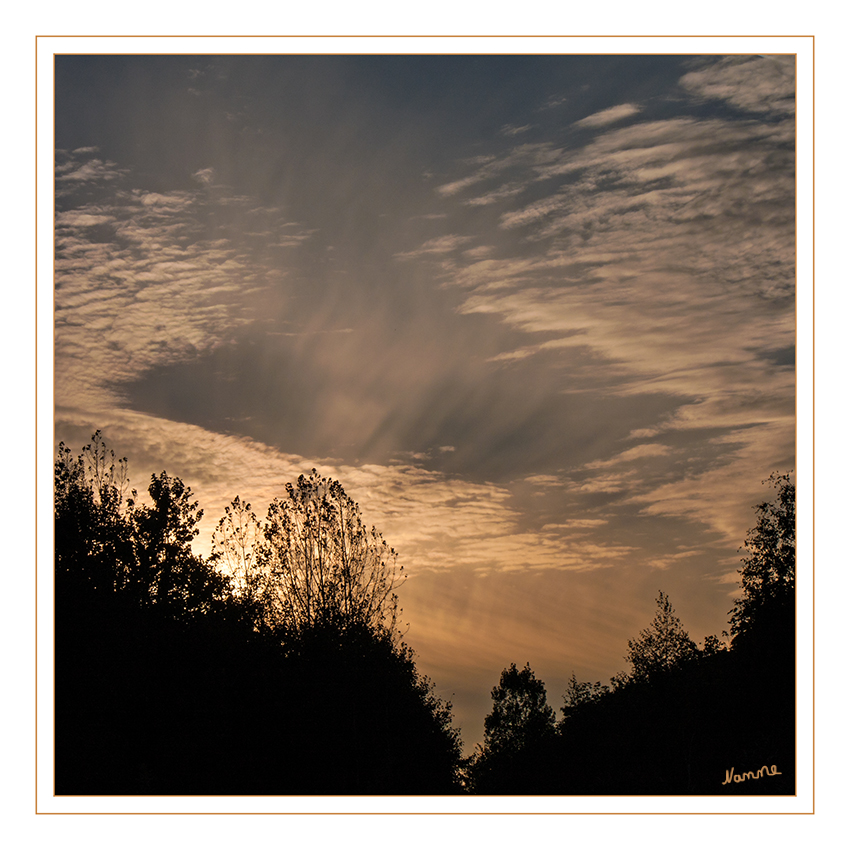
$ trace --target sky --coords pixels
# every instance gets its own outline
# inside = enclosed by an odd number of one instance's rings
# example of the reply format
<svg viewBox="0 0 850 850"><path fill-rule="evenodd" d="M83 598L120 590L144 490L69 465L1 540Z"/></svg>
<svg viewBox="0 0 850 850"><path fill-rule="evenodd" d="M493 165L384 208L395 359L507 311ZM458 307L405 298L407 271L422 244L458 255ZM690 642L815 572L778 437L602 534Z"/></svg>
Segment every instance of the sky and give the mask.
<svg viewBox="0 0 850 850"><path fill-rule="evenodd" d="M58 55L55 66L54 436L78 452L97 427L130 465L131 483L140 490L163 468L189 484L205 511L198 547L204 553L223 508L237 494L261 515L289 481L313 467L337 480L398 553L409 577L399 592L407 640L440 696L450 700L468 752L481 739L492 688L507 665L531 663L557 711L569 677L603 682L626 667L627 642L651 622L662 589L695 641L728 627L743 542L770 473L795 469L795 62L787 55L178 56Z"/></svg>

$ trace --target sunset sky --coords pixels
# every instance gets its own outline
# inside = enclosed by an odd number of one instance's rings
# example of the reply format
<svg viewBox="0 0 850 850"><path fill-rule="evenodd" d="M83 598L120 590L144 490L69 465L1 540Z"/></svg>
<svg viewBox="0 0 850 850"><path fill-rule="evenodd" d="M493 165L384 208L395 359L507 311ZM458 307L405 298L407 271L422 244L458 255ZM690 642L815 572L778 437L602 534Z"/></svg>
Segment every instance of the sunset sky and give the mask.
<svg viewBox="0 0 850 850"><path fill-rule="evenodd" d="M212 529L234 495L249 501L260 516L285 485L312 467L338 480L395 549L410 576L398 594L419 668L453 704L467 752L481 739L492 687L508 664L532 664L557 711L569 677L606 681L625 666L626 642L652 621L658 589L664 590L695 641L727 629L744 537L770 472L795 469L795 60L793 55L219 56L57 56L55 62L55 438L78 452L97 427L130 465L131 484L144 492L151 474L166 470L189 484L206 512L197 549L207 553Z"/></svg>

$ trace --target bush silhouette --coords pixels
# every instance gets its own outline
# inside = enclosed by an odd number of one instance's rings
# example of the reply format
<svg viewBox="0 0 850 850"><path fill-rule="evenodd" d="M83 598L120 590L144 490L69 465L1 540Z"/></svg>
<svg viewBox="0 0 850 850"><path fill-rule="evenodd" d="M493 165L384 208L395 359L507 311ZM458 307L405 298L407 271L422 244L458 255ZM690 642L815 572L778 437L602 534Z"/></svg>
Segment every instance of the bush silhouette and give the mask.
<svg viewBox="0 0 850 850"><path fill-rule="evenodd" d="M432 684L417 672L413 652L382 617L395 609L392 580L373 586L383 601L372 609L347 605L355 597L351 587L337 586L344 604L320 608L322 615L301 621L266 616L263 594L250 591L253 574L242 572L243 584L221 569L221 551L208 560L195 555L191 548L201 514L188 486L164 473L151 478L148 505L127 489L126 460L116 461L98 432L76 459L63 444L55 466L56 602L55 792L59 794L442 794L459 792L460 737L452 723L451 706L437 698ZM339 486L335 505L351 506ZM364 538L374 544L377 532Z"/></svg>

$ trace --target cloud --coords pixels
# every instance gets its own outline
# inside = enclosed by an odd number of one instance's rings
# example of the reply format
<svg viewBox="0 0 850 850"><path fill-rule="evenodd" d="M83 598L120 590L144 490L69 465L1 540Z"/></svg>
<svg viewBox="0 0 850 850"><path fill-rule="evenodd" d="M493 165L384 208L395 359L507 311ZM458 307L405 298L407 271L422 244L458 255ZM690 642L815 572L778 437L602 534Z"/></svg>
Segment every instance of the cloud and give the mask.
<svg viewBox="0 0 850 850"><path fill-rule="evenodd" d="M559 157L563 151L547 142L542 143L529 143L517 146L504 153L477 157L461 164L478 166L473 173L437 187L436 192L443 197L451 197L474 185L497 178L507 170L519 167L537 166L542 167Z"/></svg>
<svg viewBox="0 0 850 850"><path fill-rule="evenodd" d="M671 450L667 446L659 444L641 444L625 451L612 458L605 460L594 461L585 465L585 469L598 469L607 468L651 457L661 457L668 456Z"/></svg>
<svg viewBox="0 0 850 850"><path fill-rule="evenodd" d="M228 344L240 327L260 324L271 283L269 268L253 259L249 246L260 240L268 247L270 233L299 234L298 223L283 221L277 208L263 208L223 190L215 196L201 190L145 191L128 185L113 188L102 182L99 192L67 205L56 214L55 391L57 434L80 433L100 427L122 454L129 454L144 471L141 480L164 467L190 484L207 510L201 535L207 539L225 505L238 493L261 510L304 470L316 466L323 474L338 478L415 571L462 569L497 572L525 569L584 570L610 566L631 551L623 545L602 546L553 528L529 528L521 512L511 506L512 492L507 486L471 481L404 462L346 464L289 454L250 439L214 433L199 427L125 409L124 388L156 368L194 361ZM449 234L429 240L409 256L443 257L460 251L471 237ZM435 443L433 452L408 454L412 459L455 458L463 452L452 443ZM349 416L372 417L368 396L358 395ZM231 216L242 222L262 221L264 227L234 233ZM199 228L198 223L222 217L222 228ZM394 382L393 370L379 369L381 382ZM336 338L353 337L351 327L336 329ZM409 383L410 371L402 360L399 374ZM330 329L318 325L314 332L330 339ZM308 338L304 331L293 331L294 338ZM324 356L335 358L337 349L329 348Z"/></svg>
<svg viewBox="0 0 850 850"><path fill-rule="evenodd" d="M195 172L192 176L199 182L205 185L209 185L213 180L215 176L215 172L213 168L203 168Z"/></svg>
<svg viewBox="0 0 850 850"><path fill-rule="evenodd" d="M489 358L490 362L509 362L522 360L543 352L576 346L576 342L572 337L582 332L580 331L575 331L568 336L549 340L539 344L525 347L504 352ZM564 330L560 328L558 330Z"/></svg>
<svg viewBox="0 0 850 850"><path fill-rule="evenodd" d="M222 191L216 196L185 190L151 192L127 186L129 171L96 160L73 161L75 180L85 180L85 193L77 197L72 191L61 195L62 206L55 215L55 383L57 404L90 404L99 409L116 398L117 387L157 366L197 356L229 338L235 330L261 316L259 294L280 279L280 273L252 259L254 240L248 231L235 237L232 226L200 229L198 222L238 211L244 220L263 219L277 235L261 241L295 246L309 237L309 232L294 233L277 211L248 206L247 200Z"/></svg>
<svg viewBox="0 0 850 850"><path fill-rule="evenodd" d="M95 147L84 147L75 149L70 155L65 151L57 150L56 155L55 175L56 193L57 197L63 197L74 191L76 185L92 184L119 180L128 173L127 169L119 168L117 164L111 161L94 158L83 159L87 154L95 153L99 150Z"/></svg>
<svg viewBox="0 0 850 850"><path fill-rule="evenodd" d="M474 260L478 260L486 258L492 255L495 250L493 246L485 245L481 245L467 250L463 252L464 256Z"/></svg>
<svg viewBox="0 0 850 850"><path fill-rule="evenodd" d="M531 125L527 125L517 126L509 124L505 124L499 131L500 135L511 137L524 133L531 129Z"/></svg>
<svg viewBox="0 0 850 850"><path fill-rule="evenodd" d="M298 247L313 237L319 231L315 228L311 229L302 227L297 223L288 222L279 228L279 234L275 235L271 232L264 234L268 236L268 244L277 247L282 247L287 248L294 247ZM333 251L333 246L327 246L326 251ZM299 228L294 232L291 228Z"/></svg>
<svg viewBox="0 0 850 850"><path fill-rule="evenodd" d="M479 173L450 183L438 186L436 190L441 196L451 196L470 186L475 184L486 178L486 174Z"/></svg>
<svg viewBox="0 0 850 850"><path fill-rule="evenodd" d="M187 192L175 191L167 194L152 192L145 192L137 193L138 200L144 207L164 207L172 210L185 209L189 207L194 201L193 195Z"/></svg>
<svg viewBox="0 0 850 850"><path fill-rule="evenodd" d="M582 148L522 146L475 164L472 174L456 176L447 200L461 189L499 176L502 186L521 186L536 198L502 211L497 220L502 237L484 229L476 237L499 247L499 260L467 254L446 258L441 266L444 282L466 291L458 312L498 317L510 329L536 338L490 355L490 362L512 370L536 357L565 358L571 379L564 392L593 388L580 382L582 358L593 365L593 377L607 394L679 399L653 427L633 428L629 441L680 434L675 445L641 442L572 472L574 492L623 498L629 492L651 515L699 519L729 542L742 539L742 500L718 500L719 487L742 477L758 482L768 458L793 457L794 372L769 358L769 351L794 345L795 239L794 120L787 116L794 82L790 63L732 58L713 61L683 75L680 85L695 96L723 98L735 106L774 112L774 121L684 116L613 126L615 120L638 115L635 104L622 104L584 118L580 124L600 131ZM705 442L708 429L720 436Z"/></svg>
<svg viewBox="0 0 850 850"><path fill-rule="evenodd" d="M568 101L568 98L564 96L550 96L540 110L547 110L556 108L562 105Z"/></svg>
<svg viewBox="0 0 850 850"><path fill-rule="evenodd" d="M612 566L630 553L629 546L606 546L584 539L580 533L590 525L579 523L569 526L579 534L573 539L558 525L536 531L522 530L519 513L508 505L512 496L507 489L490 484L479 484L407 464L334 465L282 452L248 439L209 432L202 428L125 410L101 411L100 426L111 447L131 458L131 483L143 493L150 475L164 469L188 483L205 510L196 548L206 554L217 520L235 495L250 501L259 517L273 500L285 494L285 484L315 466L322 475L337 479L360 506L365 522L376 525L400 555L408 573L469 569L501 572L522 569L584 570ZM82 433L96 425L90 420L94 412L62 405L57 408L57 429Z"/></svg>
<svg viewBox="0 0 850 850"><path fill-rule="evenodd" d="M523 192L526 187L522 185L510 184L505 184L497 189L476 197L468 199L464 202L470 206L486 206L506 200Z"/></svg>
<svg viewBox="0 0 850 850"><path fill-rule="evenodd" d="M569 207L569 198L567 194L559 194L551 197L542 199L519 210L505 213L500 217L500 227L508 229L524 226L535 223L555 212Z"/></svg>
<svg viewBox="0 0 850 850"><path fill-rule="evenodd" d="M625 103L602 110L575 122L575 126L593 128L605 126L620 121L638 114L642 110L637 105L629 103Z"/></svg>
<svg viewBox="0 0 850 850"><path fill-rule="evenodd" d="M524 480L524 481L533 485L546 487L551 486L562 486L562 481L558 476L541 474L528 476Z"/></svg>
<svg viewBox="0 0 850 850"><path fill-rule="evenodd" d="M652 558L647 563L651 568L659 570L667 570L685 560L700 556L705 554L703 550L697 549L684 551L658 558Z"/></svg>
<svg viewBox="0 0 850 850"><path fill-rule="evenodd" d="M451 253L471 241L471 237L458 235L446 235L433 238L424 243L418 248L411 251L394 254L394 257L398 259L415 259L427 255L441 255Z"/></svg>
<svg viewBox="0 0 850 850"><path fill-rule="evenodd" d="M550 395L581 399L581 406L612 398L666 398L656 418L625 426L622 444L598 443L594 460L511 483L466 485L423 467L430 462L461 464L470 448L441 424L443 418L462 418L472 402L468 392L446 397L443 386L426 387L434 399L424 411L413 390L390 405L385 398L424 370L396 351L373 376L358 369L355 385L316 409L321 430L341 421L378 444L390 430L429 434L430 442L414 446L388 441L387 456L410 461L323 467L350 482L423 568L440 569L450 562L473 570L586 569L618 563L632 552L628 542L585 538L610 520L593 512L603 503L618 511L638 510L646 517L697 519L731 540L742 531L731 504L715 500L721 479L706 472L744 462L750 472L768 456L783 456L793 430L793 370L779 367L763 354L793 343L793 123L678 117L614 126L615 120L638 115L631 103L582 119L597 134L581 148L548 143L516 145L455 163L437 193L446 208L425 214L431 221L452 220L453 228L393 257L424 262L441 283L452 286L458 316L488 316L503 327L504 344L487 349L476 367L491 380L516 374L533 362ZM209 185L195 172L205 189L147 192L127 185L127 172L93 159L87 196L57 213L57 401L99 411L120 400L120 387L158 366L198 360L268 313L263 298L289 271L264 251L303 245L318 231L285 219L281 210ZM314 328L270 331L309 348L311 374L348 375L338 364L352 362L356 333L325 334L319 347L308 340L329 328L318 320ZM536 420L528 411L510 411L514 431L505 430L505 411L494 405L489 425L474 416L463 436L486 447L507 439L532 441ZM571 519L534 524L531 501L549 492ZM61 174L74 174L87 165L82 154L64 158ZM683 84L695 91L726 68L719 67ZM681 482L704 482L692 494ZM352 347L330 345L330 340L352 340ZM718 508L698 509L710 497ZM221 223L202 230L199 221ZM423 520L413 532L412 515Z"/></svg>
<svg viewBox="0 0 850 850"><path fill-rule="evenodd" d="M684 477L674 481L662 482L648 492L635 494L630 498L648 516L686 517L711 527L731 549L741 545L747 528L753 525L753 504L773 497L758 485L759 478L774 469L789 470L794 466L794 433L786 419L768 423L723 437L724 441L733 446L731 462L701 471L699 475ZM745 469L753 471L754 484L742 486L741 472Z"/></svg>
<svg viewBox="0 0 850 850"><path fill-rule="evenodd" d="M685 74L680 81L680 85L691 94L707 98L724 100L738 108L758 113L769 112L790 115L795 111L795 86L796 82L795 55L777 55L776 56L728 57L708 63L699 69Z"/></svg>
<svg viewBox="0 0 850 850"><path fill-rule="evenodd" d="M56 226L59 231L64 231L70 228L82 228L91 227L102 224L113 223L115 220L113 216L93 210L89 212L74 210L55 213L55 222Z"/></svg>

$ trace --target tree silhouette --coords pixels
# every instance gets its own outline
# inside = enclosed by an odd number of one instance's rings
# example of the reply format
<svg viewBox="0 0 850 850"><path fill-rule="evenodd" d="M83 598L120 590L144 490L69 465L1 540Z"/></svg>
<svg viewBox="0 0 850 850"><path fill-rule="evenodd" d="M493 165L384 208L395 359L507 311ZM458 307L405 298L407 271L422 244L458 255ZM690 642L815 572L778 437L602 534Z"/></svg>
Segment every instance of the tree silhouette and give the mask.
<svg viewBox="0 0 850 850"><path fill-rule="evenodd" d="M467 786L476 793L542 793L546 783L546 772L541 770L541 761L547 758L547 751L555 737L555 713L547 703L544 683L535 676L528 663L520 671L513 663L501 673L499 684L492 689L493 708L484 721L485 734L483 747L479 746L468 767Z"/></svg>
<svg viewBox="0 0 850 850"><path fill-rule="evenodd" d="M364 624L372 628L383 628L394 634L398 611L397 588L403 581L403 567L397 566L397 555L375 528L368 529L361 520L359 507L344 491L339 482L320 477L314 468L309 476L300 475L295 485L287 484L287 499L274 501L270 506L263 531L264 543L260 551L260 563L267 571L274 590L270 615L275 623L294 631L327 621Z"/></svg>
<svg viewBox="0 0 850 850"><path fill-rule="evenodd" d="M288 686L283 703L271 716L287 740L282 759L296 768L293 777L278 781L289 785L291 793L384 794L456 794L460 789L458 769L461 758L460 733L452 724L451 704L436 696L432 682L416 670L413 651L384 629L376 629L360 622L341 623L327 620L285 635L283 648Z"/></svg>
<svg viewBox="0 0 850 850"><path fill-rule="evenodd" d="M128 580L134 558L131 532L126 517L129 506L125 499L128 483L126 457L116 461L114 452L108 450L98 430L76 459L62 442L54 468L54 520L57 545L55 554L57 580L92 592L105 593L122 588Z"/></svg>
<svg viewBox="0 0 850 850"><path fill-rule="evenodd" d="M364 529L357 508L337 484L311 476L288 488L288 499L273 506L271 522L261 529L248 503L234 499L216 530L213 556L206 560L191 551L202 513L188 486L164 472L151 478L148 501L142 504L135 491L127 498L126 460L117 461L98 433L77 459L61 444L55 468L56 592L55 688L56 794L443 794L459 792L460 734L452 725L451 704L437 697L433 684L416 670L414 654L393 628L399 575L394 554L376 532ZM309 617L297 604L302 597L310 600Z"/></svg>
<svg viewBox="0 0 850 850"><path fill-rule="evenodd" d="M554 711L547 705L545 684L535 676L528 663L520 671L513 662L501 675L499 684L492 689L493 709L485 719L485 751L496 752L518 751L531 744L547 737L553 729L555 718Z"/></svg>
<svg viewBox="0 0 850 850"><path fill-rule="evenodd" d="M226 509L213 534L211 560L229 578L235 599L240 604L255 627L259 629L269 625L267 614L273 607L274 588L269 570L264 568L260 562L260 554L263 540L261 527L249 503L241 501L237 495Z"/></svg>
<svg viewBox="0 0 850 850"><path fill-rule="evenodd" d="M660 674L683 666L687 662L697 657L698 651L696 644L691 640L675 613L667 595L660 590L656 602L658 610L654 619L649 627L641 631L639 637L628 642L629 650L625 658L633 666L628 681L647 682ZM622 683L622 679L614 679L615 686Z"/></svg>
<svg viewBox="0 0 850 850"><path fill-rule="evenodd" d="M573 671L564 696L564 704L561 709L563 716L562 724L567 719L576 715L590 706L597 704L609 692L609 687L598 681L594 683L588 682L579 682Z"/></svg>
<svg viewBox="0 0 850 850"><path fill-rule="evenodd" d="M794 618L794 593L796 542L795 529L796 508L795 503L795 488L790 479L790 474L773 473L767 480L777 491L775 500L756 505L757 523L748 533L744 547L747 553L740 571L743 595L737 600L730 614L730 629L733 647L758 642L761 637L776 641L778 629L793 640Z"/></svg>
<svg viewBox="0 0 850 850"><path fill-rule="evenodd" d="M769 480L778 491L773 501L757 505L757 525L749 532L741 572L743 593L731 613L732 646L709 634L701 648L691 640L665 594L659 590L655 618L628 646L629 672L616 673L609 687L599 682L579 682L573 673L564 696L563 718L548 741L511 747L521 737L513 733L516 703L533 673L510 667L493 693L495 710L486 718L486 742L469 765L468 787L476 793L527 794L628 794L791 795L796 789L794 598L795 493L789 475L772 475ZM724 781L733 770L739 775L761 777L756 781Z"/></svg>
<svg viewBox="0 0 850 850"><path fill-rule="evenodd" d="M134 490L129 517L132 525L136 559L133 581L138 597L143 604L168 607L179 617L192 617L208 612L228 595L228 581L202 558L192 553L191 544L198 533L198 524L203 515L196 501L191 501L192 491L178 478L169 477L164 471L158 476L152 474L149 492L153 505L138 504Z"/></svg>

